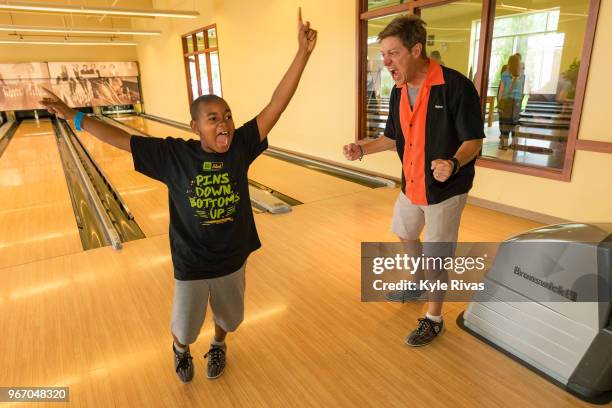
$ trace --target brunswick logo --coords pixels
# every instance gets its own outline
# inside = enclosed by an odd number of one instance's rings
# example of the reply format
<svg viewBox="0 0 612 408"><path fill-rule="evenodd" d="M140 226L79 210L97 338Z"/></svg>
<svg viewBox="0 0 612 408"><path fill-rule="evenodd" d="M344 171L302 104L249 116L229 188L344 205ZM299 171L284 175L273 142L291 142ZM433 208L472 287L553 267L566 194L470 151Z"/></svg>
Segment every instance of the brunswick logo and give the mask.
<svg viewBox="0 0 612 408"><path fill-rule="evenodd" d="M203 170L209 171L213 170L211 171L221 170L223 167L223 162L203 162Z"/></svg>
<svg viewBox="0 0 612 408"><path fill-rule="evenodd" d="M556 285L551 281L545 281L527 273L523 271L520 267L515 265L513 272L517 275L561 296L566 298L573 302L577 301L578 293L570 289L567 289L560 285Z"/></svg>

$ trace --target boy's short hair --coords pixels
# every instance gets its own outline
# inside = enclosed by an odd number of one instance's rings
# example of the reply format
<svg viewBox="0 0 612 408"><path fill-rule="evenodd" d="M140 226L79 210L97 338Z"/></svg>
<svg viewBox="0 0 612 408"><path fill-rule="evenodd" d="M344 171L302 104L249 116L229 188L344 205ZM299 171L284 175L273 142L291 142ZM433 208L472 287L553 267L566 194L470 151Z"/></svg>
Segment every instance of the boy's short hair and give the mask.
<svg viewBox="0 0 612 408"><path fill-rule="evenodd" d="M222 98L216 95L212 94L204 95L197 98L191 103L190 108L190 112L192 120L197 121L200 106L212 102L222 102L229 106L226 101Z"/></svg>
<svg viewBox="0 0 612 408"><path fill-rule="evenodd" d="M422 44L421 58L427 58L426 47L426 39L427 35L425 27L426 23L419 17L415 15L404 15L395 18L379 33L378 38L379 42L388 37L398 37L406 48L410 50L418 43Z"/></svg>

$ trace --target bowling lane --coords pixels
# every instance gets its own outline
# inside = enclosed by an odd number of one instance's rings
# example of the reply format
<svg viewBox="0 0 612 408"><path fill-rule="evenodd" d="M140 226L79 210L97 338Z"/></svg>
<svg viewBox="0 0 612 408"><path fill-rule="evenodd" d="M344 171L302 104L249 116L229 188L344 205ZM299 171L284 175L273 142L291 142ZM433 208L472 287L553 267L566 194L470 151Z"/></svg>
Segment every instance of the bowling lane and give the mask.
<svg viewBox="0 0 612 408"><path fill-rule="evenodd" d="M368 187L332 176L294 164L265 155L261 155L251 166L249 172L249 178L272 189L305 203L312 202L353 193L369 190ZM125 116L115 118L127 125L153 136L160 137L173 136L187 139L196 137L193 133L168 125L138 116Z"/></svg>
<svg viewBox="0 0 612 408"><path fill-rule="evenodd" d="M164 184L143 175L134 170L132 154L104 143L85 131L77 132L77 134L93 158L117 190L134 216L136 221L147 237L168 233L169 217L167 189Z"/></svg>
<svg viewBox="0 0 612 408"><path fill-rule="evenodd" d="M0 227L0 268L83 251L60 157L51 122L47 120L41 120L38 124L33 121L25 121L21 123L0 160Z"/></svg>

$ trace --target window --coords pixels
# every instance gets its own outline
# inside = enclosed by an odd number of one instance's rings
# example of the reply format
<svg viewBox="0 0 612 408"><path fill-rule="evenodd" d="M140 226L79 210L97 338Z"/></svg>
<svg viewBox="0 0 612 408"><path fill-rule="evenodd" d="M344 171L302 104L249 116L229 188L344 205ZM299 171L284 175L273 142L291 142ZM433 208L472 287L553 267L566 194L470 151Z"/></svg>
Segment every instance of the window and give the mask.
<svg viewBox="0 0 612 408"><path fill-rule="evenodd" d="M549 0L545 1L515 0L496 6L493 27L486 95L487 102L485 132L487 136L482 152L482 158L534 167L563 171L565 162L575 100L576 88L589 9L590 0Z"/></svg>
<svg viewBox="0 0 612 408"><path fill-rule="evenodd" d="M201 95L214 94L222 97L221 86L218 44L216 26L212 25L187 34L182 37L182 42L186 73L189 99L189 103Z"/></svg>
<svg viewBox="0 0 612 408"><path fill-rule="evenodd" d="M389 1L385 0L358 0L359 14L358 20L359 48L357 139L377 137L384 133L390 91L394 85L382 63L377 35L395 16L406 13L418 14L427 24L427 53L447 66L459 71L473 81L481 96L486 138L477 165L562 180L569 180L576 142L599 1L595 0L424 0Z"/></svg>

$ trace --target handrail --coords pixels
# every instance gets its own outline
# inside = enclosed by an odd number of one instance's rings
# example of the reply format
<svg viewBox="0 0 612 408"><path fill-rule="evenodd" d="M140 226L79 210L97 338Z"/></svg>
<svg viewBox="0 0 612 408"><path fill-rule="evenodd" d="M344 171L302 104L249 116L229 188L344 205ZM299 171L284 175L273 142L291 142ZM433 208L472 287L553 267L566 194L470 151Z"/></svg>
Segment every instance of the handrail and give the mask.
<svg viewBox="0 0 612 408"><path fill-rule="evenodd" d="M395 188L396 184L394 181L380 177L370 175L351 170L341 166L337 166L316 160L307 158L297 154L294 154L273 148L269 148L266 153L271 156L290 161L296 162L300 162L304 164L308 164L337 173L353 177L356 179L367 180L367 181L380 184L390 188Z"/></svg>
<svg viewBox="0 0 612 408"><path fill-rule="evenodd" d="M320 170L325 170L338 176L352 177L355 181L360 180L392 188L396 187L395 181L349 169L339 165L335 165L318 160L305 157L301 155L284 151L270 146L264 153L264 154L298 164L314 166ZM172 120L154 115L143 113L139 113L136 115L189 131L193 131L188 125Z"/></svg>
<svg viewBox="0 0 612 408"><path fill-rule="evenodd" d="M107 238L115 250L118 250L122 248L122 244L118 233L114 227L100 199L94 190L94 188L76 152L74 147L67 134L62 122L56 116L56 121L58 129L67 146L73 161L77 169L78 174L89 198L94 207L95 213L102 225Z"/></svg>
<svg viewBox="0 0 612 408"><path fill-rule="evenodd" d="M189 125L176 121L158 116L150 114L142 113L138 113L137 116L140 116L163 123L179 128L189 131L193 131Z"/></svg>
<svg viewBox="0 0 612 408"><path fill-rule="evenodd" d="M123 130L132 135L136 135L140 136L151 137L151 136L123 123L111 117L103 115L97 115L96 118L111 125L119 128Z"/></svg>

